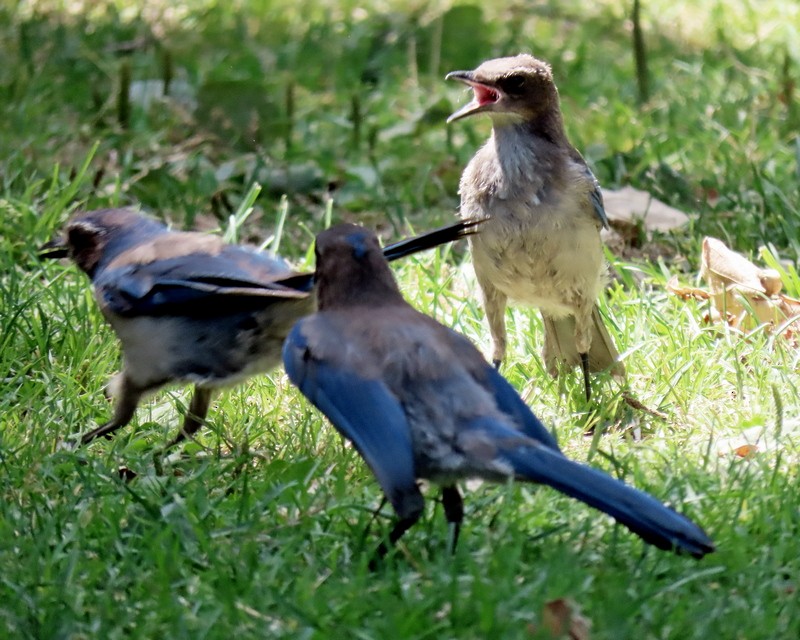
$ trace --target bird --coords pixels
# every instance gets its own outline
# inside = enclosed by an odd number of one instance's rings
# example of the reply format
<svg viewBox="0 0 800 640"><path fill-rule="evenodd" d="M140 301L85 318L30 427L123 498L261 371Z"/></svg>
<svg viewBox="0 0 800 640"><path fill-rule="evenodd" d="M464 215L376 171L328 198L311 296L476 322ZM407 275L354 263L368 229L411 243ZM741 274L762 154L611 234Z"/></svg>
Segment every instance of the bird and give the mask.
<svg viewBox="0 0 800 640"><path fill-rule="evenodd" d="M224 242L220 237L206 233L175 231L131 208L115 208L76 213L67 224L64 232L40 248L42 258L69 258L90 278L98 306L120 341L123 354L123 370L111 380L107 390L115 401L113 416L102 425L82 435L79 442L84 445L102 436L107 437L130 422L143 395L175 382L193 383L194 391L180 433L167 445L166 450L195 434L204 422L215 390L239 383L254 375L269 371L280 363L282 342L297 319L314 311L314 273L296 273L281 257ZM386 247L386 256L394 260L456 239L473 231L477 223L450 225Z"/></svg>
<svg viewBox="0 0 800 640"><path fill-rule="evenodd" d="M417 481L426 480L441 486L445 516L452 529L452 547L456 545L463 516L463 501L457 482L471 477L500 482L512 479L547 485L608 514L645 541L661 549L687 553L699 558L715 549L712 541L698 525L650 496L597 469L569 460L561 451L553 434L540 422L513 388L466 337L414 309L406 302L381 252L375 233L356 225L342 224L318 234L315 246L318 311L296 322L283 345L283 363L290 380L355 447L373 473L397 516L387 537L377 548L369 566L375 568L390 549L421 517L425 502Z"/></svg>
<svg viewBox="0 0 800 640"><path fill-rule="evenodd" d="M607 280L600 230L609 227L599 184L580 153L569 142L564 126L558 93L549 64L528 54L487 60L471 71L451 71L445 78L462 82L472 89L474 98L447 118L448 123L479 114L488 114L492 123L491 135L466 166L459 183L461 217L491 218L470 241L471 254L491 334L493 363L499 368L506 354L507 340L504 315L508 299L541 309L544 328L544 362L553 376L563 367L582 367L586 400L591 398L590 373L609 369L616 378L624 378L625 370L616 347L603 322L596 301Z"/></svg>

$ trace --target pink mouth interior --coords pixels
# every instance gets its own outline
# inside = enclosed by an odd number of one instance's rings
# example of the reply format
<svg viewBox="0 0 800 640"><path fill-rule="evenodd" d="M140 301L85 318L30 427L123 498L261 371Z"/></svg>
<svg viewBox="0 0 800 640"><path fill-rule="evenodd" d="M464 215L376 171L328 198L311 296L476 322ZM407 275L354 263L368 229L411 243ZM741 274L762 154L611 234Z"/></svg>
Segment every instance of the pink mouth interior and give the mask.
<svg viewBox="0 0 800 640"><path fill-rule="evenodd" d="M471 86L474 92L475 101L481 106L491 103L494 103L498 101L500 97L499 93L495 90L487 86L476 83L471 83Z"/></svg>

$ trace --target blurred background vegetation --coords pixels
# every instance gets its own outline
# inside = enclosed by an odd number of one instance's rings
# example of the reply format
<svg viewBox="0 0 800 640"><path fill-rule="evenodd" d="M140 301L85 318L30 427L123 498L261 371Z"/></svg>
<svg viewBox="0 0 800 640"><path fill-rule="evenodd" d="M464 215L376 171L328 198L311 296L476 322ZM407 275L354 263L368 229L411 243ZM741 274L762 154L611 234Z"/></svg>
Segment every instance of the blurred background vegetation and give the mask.
<svg viewBox="0 0 800 640"><path fill-rule="evenodd" d="M573 598L593 623L592 639L796 639L799 564L798 455L800 372L797 338L704 324L704 303L681 301L664 290L670 274L697 266L701 237L711 233L746 254L769 242L776 256L796 264L800 251L800 106L800 3L751 0L642 0L637 23L631 1L549 0L522 2L240 0L236 1L0 0L0 638L547 638L542 605L557 598ZM282 233L281 253L302 261L316 234L331 218L375 226L387 239L454 220L460 171L489 133L488 118L445 125L446 116L469 98L462 86L444 81L445 72L523 50L552 63L570 136L606 188L633 185L691 214L689 226L658 239L660 264L610 257L619 277L605 296L614 338L625 355L631 392L669 419L633 413L610 384L587 406L578 375L553 379L542 369L538 313L517 306L506 315L513 347L502 371L573 456L626 479L702 521L720 549L701 563L651 550L598 514L552 491L470 485L464 534L455 559L444 552L446 533L435 499L385 572L368 573L365 552L389 519L372 515L381 495L370 472L278 371L219 396L206 429L161 476L151 458L178 426L187 390L169 390L143 403L132 425L110 442L65 452L61 441L102 421L109 411L101 386L119 364L119 346L77 270L36 260L37 249L75 209L134 204L180 228L232 229L230 215L248 210L259 184L263 187L238 239L259 242ZM478 297L461 269L463 246L404 262L395 271L411 303L485 347L487 335ZM724 442L758 430L758 452L741 458ZM800 279L792 269L786 292L800 298ZM140 475L133 483L120 480L126 469Z"/></svg>
<svg viewBox="0 0 800 640"><path fill-rule="evenodd" d="M263 185L252 226L253 237L263 237L273 223L280 196L289 196L288 252L308 244L321 223L328 199L333 198L335 219L357 220L396 235L409 222L418 229L450 221L458 205L457 184L461 169L488 133L488 120L445 125L445 117L467 98L463 88L442 79L447 71L473 67L486 58L526 51L551 62L559 86L569 134L606 188L632 184L695 215L692 232L674 242L693 244L700 233L712 233L745 250L767 240L796 260L800 235L798 200L800 110L796 85L800 72L800 11L796 2L650 0L642 3L639 23L644 45L637 75L631 3L552 1L496 3L396 0L367 3L326 0L262 0L166 2L40 0L0 7L0 91L0 204L6 211L0 230L13 237L21 227L19 215L42 216L42 193L69 183L89 157L87 174L62 203L70 208L138 203L179 227L209 228L223 223L255 181ZM60 221L66 212L50 212Z"/></svg>

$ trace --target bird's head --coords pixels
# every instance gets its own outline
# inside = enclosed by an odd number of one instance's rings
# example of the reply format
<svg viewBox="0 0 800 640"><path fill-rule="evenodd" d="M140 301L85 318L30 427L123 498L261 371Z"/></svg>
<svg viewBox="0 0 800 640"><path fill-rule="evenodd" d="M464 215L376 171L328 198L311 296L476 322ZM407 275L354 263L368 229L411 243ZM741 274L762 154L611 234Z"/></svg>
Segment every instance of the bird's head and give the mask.
<svg viewBox="0 0 800 640"><path fill-rule="evenodd" d="M41 247L39 256L43 258L71 258L82 271L93 277L101 263L107 263L122 251L165 231L166 227L162 224L144 216L132 209L119 208L117 209L104 209L77 213L67 224L64 232Z"/></svg>
<svg viewBox="0 0 800 640"><path fill-rule="evenodd" d="M397 285L385 259L376 235L365 228L354 224L340 224L324 231L317 235L315 247L316 266L315 279L318 289L318 301L320 310L357 304L382 305L386 301L401 297Z"/></svg>
<svg viewBox="0 0 800 640"><path fill-rule="evenodd" d="M554 83L550 65L527 54L521 54L516 56L493 59L485 62L472 71L454 71L447 74L446 79L459 80L473 89L473 100L452 114L447 121L449 123L471 115L484 113L492 117L495 122L504 120L519 121L528 121L535 120L543 114L558 112L558 93Z"/></svg>

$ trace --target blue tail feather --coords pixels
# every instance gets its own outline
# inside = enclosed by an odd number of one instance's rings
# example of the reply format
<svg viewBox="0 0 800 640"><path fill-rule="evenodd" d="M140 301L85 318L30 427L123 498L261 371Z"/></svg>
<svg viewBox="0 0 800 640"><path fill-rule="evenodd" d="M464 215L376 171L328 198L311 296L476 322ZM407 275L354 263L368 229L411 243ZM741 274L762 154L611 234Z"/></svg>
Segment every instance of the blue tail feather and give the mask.
<svg viewBox="0 0 800 640"><path fill-rule="evenodd" d="M687 552L696 557L700 557L715 550L713 543L700 527L684 516L676 512L648 494L633 488L603 472L570 460L548 447L536 444L500 450L499 455L508 461L521 479L548 485L611 516L647 542L661 549Z"/></svg>

